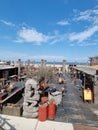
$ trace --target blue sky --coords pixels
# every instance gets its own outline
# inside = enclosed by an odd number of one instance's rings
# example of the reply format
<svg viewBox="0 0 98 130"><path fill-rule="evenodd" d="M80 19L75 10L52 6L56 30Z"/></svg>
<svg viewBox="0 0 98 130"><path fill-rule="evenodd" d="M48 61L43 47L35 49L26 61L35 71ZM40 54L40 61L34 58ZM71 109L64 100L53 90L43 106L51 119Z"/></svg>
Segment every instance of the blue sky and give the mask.
<svg viewBox="0 0 98 130"><path fill-rule="evenodd" d="M29 59L31 60L40 61L41 59L45 59L48 61L62 61L63 59L67 60L67 62L73 61L80 62L88 62L89 57L92 56L97 56L98 54L98 0L0 0L0 59L3 60L16 60L20 59L25 60Z"/></svg>

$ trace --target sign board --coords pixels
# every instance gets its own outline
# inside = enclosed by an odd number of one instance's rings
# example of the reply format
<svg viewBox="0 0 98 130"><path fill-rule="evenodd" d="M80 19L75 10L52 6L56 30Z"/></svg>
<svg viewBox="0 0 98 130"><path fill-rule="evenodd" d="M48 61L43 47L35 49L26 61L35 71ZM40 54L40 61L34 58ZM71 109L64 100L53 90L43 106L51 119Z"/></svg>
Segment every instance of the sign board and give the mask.
<svg viewBox="0 0 98 130"><path fill-rule="evenodd" d="M92 100L92 91L89 89L84 89L84 100Z"/></svg>

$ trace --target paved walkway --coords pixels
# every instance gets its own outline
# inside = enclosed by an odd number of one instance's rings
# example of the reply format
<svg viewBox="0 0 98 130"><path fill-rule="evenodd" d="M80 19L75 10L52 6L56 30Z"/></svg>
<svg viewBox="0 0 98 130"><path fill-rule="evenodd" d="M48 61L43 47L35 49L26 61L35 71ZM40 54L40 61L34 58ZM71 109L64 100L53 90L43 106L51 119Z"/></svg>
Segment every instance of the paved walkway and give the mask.
<svg viewBox="0 0 98 130"><path fill-rule="evenodd" d="M45 120L47 121L42 122L37 119L32 119L28 118L20 117L5 115L0 115L0 130L98 130L97 128L93 127L89 127L81 125L75 125L71 123L68 123L60 122Z"/></svg>
<svg viewBox="0 0 98 130"><path fill-rule="evenodd" d="M72 81L67 77L66 78L66 91L67 91L63 97L63 105L62 103L57 107L57 111L55 121L67 122L75 124L80 124L96 127L98 127L98 117L94 112L96 108L96 110L98 109L98 105L96 105L92 103L91 104L87 102L85 104L82 100L80 96L80 92L81 93L78 88L74 86Z"/></svg>

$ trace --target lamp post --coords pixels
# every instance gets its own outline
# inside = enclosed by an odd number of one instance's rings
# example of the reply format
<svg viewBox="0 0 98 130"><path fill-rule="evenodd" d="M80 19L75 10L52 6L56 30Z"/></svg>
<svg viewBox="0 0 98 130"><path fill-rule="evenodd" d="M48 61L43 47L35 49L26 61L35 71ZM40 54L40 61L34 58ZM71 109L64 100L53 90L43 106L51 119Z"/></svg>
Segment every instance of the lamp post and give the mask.
<svg viewBox="0 0 98 130"><path fill-rule="evenodd" d="M86 81L85 77L85 73L83 74L84 78L84 90L85 88L85 81Z"/></svg>

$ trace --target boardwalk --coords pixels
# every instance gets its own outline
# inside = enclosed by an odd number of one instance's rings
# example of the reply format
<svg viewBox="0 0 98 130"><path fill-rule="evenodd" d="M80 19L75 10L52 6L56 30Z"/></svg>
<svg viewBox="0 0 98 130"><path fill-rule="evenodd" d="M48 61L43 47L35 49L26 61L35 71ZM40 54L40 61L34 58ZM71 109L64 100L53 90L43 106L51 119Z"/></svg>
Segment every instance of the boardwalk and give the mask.
<svg viewBox="0 0 98 130"><path fill-rule="evenodd" d="M72 81L66 76L66 92L64 96L63 97L63 103L62 103L57 107L57 111L55 121L67 122L70 123L77 124L81 124L85 125L98 127L98 116L94 114L94 113L93 109L98 108L98 105L96 105L92 103L91 104L86 102L86 103L83 102L80 96L80 92L78 88L77 87L73 85Z"/></svg>
<svg viewBox="0 0 98 130"><path fill-rule="evenodd" d="M56 118L53 120L49 120L47 119L46 121L42 122L37 119L34 119L22 117L13 116L5 115L1 114L0 117L0 127L4 128L4 130L40 130L76 130L98 130L98 129L94 127L98 127L98 120L97 115L94 114L92 110L95 108L98 108L98 106L94 104L84 103L80 97L80 92L77 87L75 87L70 79L66 76L65 78L66 82L66 84L61 84L60 86L57 82L57 79L55 82L56 84L54 85L58 88L56 89L61 89L62 85L64 88L65 86L66 92L64 93L63 100L59 106L57 107Z"/></svg>

